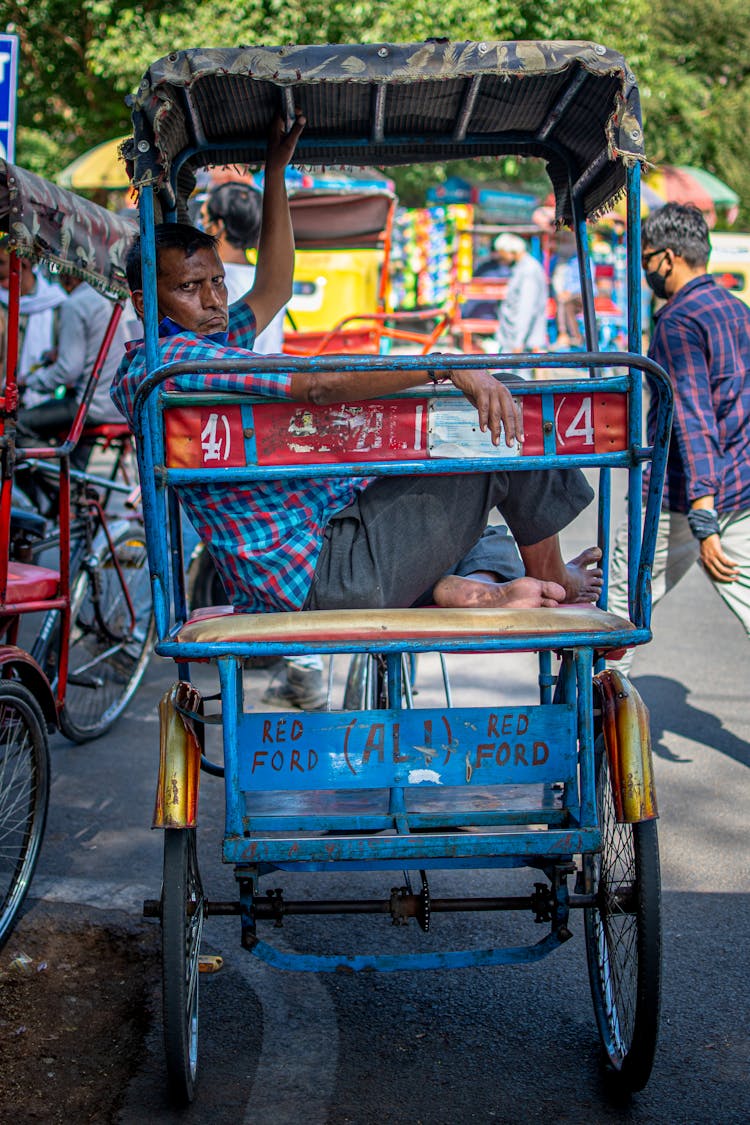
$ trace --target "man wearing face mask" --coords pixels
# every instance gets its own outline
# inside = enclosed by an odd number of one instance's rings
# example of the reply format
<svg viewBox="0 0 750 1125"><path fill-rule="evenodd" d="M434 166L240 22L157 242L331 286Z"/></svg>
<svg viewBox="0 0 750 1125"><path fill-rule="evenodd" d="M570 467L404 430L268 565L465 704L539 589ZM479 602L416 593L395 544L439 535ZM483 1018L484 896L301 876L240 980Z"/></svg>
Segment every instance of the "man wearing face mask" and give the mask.
<svg viewBox="0 0 750 1125"><path fill-rule="evenodd" d="M670 374L675 393L675 411L652 577L652 595L654 604L678 582L697 559L722 600L736 614L750 637L750 308L717 283L707 271L710 248L708 228L701 212L694 206L668 204L647 216L642 226L642 263L647 283L657 297L667 302L659 310L648 355ZM627 537L625 528L619 528L613 553L608 609L627 616ZM633 649L612 665L627 673L633 658ZM647 424L648 442L655 437L655 407L651 407Z"/></svg>

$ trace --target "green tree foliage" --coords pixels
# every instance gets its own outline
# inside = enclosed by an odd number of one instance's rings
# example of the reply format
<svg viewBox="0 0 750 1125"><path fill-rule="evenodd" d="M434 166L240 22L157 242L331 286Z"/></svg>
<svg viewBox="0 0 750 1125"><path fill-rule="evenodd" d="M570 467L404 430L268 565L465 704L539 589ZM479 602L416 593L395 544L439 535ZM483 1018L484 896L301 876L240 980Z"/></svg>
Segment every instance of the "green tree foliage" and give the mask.
<svg viewBox="0 0 750 1125"><path fill-rule="evenodd" d="M750 159L744 141L750 110L750 25L746 0L555 0L491 0L469 12L464 0L297 0L173 0L166 6L162 0L82 0L0 0L0 21L21 36L18 160L49 176L75 156L95 144L128 131L130 117L123 98L134 89L151 61L171 51L196 46L256 43L414 41L437 35L462 39L518 39L555 38L596 40L621 50L633 68L641 85L648 153L654 162L693 163L716 173L742 195L750 174ZM427 181L456 169L414 169L399 173L399 188L415 200Z"/></svg>

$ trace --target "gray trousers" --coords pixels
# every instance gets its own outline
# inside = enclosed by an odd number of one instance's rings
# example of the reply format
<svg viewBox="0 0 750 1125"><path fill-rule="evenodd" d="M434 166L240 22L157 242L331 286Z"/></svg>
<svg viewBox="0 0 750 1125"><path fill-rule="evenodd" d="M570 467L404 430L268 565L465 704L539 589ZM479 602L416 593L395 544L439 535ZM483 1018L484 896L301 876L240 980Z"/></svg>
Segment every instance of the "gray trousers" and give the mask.
<svg viewBox="0 0 750 1125"><path fill-rule="evenodd" d="M379 478L329 521L312 583L304 609L392 608L411 607L478 544L493 508L497 508L519 545L532 545L552 536L570 523L590 502L594 494L581 472L575 469L409 476Z"/></svg>

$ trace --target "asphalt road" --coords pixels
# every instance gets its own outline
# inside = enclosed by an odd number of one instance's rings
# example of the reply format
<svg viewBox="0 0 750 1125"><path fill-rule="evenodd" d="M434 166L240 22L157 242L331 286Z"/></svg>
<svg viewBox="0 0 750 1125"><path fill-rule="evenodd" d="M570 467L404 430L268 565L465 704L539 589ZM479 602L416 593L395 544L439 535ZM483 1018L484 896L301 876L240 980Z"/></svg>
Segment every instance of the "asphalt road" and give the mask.
<svg viewBox="0 0 750 1125"><path fill-rule="evenodd" d="M632 676L651 709L660 813L665 944L663 1013L658 1057L650 1085L626 1106L611 1103L602 1085L580 919L574 918L574 940L536 966L442 972L318 976L274 971L242 951L237 919L209 918L204 929L206 950L224 956L224 971L201 980L200 1081L195 1105L181 1116L168 1108L159 1026L153 1029L140 1070L133 1077L121 1119L124 1125L169 1122L270 1125L438 1125L468 1122L657 1122L729 1125L750 1120L748 1089L748 995L750 732L746 681L747 639L697 570L655 612L655 641L637 656ZM162 837L150 829L158 752L157 699L172 677L172 666L155 660L140 692L115 732L82 748L54 738L53 783L48 831L32 895L64 902L139 914L142 898L159 896ZM415 926L395 930L386 919L291 919L278 934L287 948L380 950L488 943L504 936L519 920L440 915L427 937ZM529 699L534 669L529 657L471 658L453 680L461 702L482 704L499 679L509 700ZM221 781L203 781L199 850L208 897L233 896L233 877L220 863ZM326 883L339 893L388 894L393 877L333 877ZM480 874L464 873L432 888L456 893L482 885ZM435 672L428 657L421 666L422 706L427 704ZM324 894L316 876L300 877L299 893ZM583 545L584 528L567 537L571 555ZM253 673L253 684L261 691L270 673Z"/></svg>

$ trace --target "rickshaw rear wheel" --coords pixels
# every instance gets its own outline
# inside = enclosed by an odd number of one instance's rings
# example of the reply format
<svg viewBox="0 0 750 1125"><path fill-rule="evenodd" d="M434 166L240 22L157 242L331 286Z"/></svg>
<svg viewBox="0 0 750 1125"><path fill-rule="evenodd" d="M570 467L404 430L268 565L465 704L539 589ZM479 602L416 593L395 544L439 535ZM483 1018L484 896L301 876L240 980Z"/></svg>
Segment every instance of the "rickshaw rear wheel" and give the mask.
<svg viewBox="0 0 750 1125"><path fill-rule="evenodd" d="M176 1106L186 1106L193 1100L197 1071L199 990L199 958L205 903L197 859L195 828L165 829L164 836L164 861L161 909L163 1014L165 1053L170 1096Z"/></svg>
<svg viewBox="0 0 750 1125"><path fill-rule="evenodd" d="M661 982L661 956L660 875L657 830L655 820L623 825L616 821L606 752L601 735L595 747L597 805L602 836L602 852L585 858L591 864L596 905L585 910L585 939L594 1010L606 1061L608 1085L624 1093L640 1090L647 1084L652 1068L658 1034Z"/></svg>
<svg viewBox="0 0 750 1125"><path fill-rule="evenodd" d="M17 681L0 680L0 949L8 938L22 905L35 869L45 828L49 794L49 756L46 726L40 709L30 691Z"/></svg>
<svg viewBox="0 0 750 1125"><path fill-rule="evenodd" d="M387 668L386 659L381 653L354 653L350 661L344 692L343 703L343 710L368 710L388 708ZM416 654L407 654L404 664L404 675L408 674L411 688L414 689L416 678Z"/></svg>

